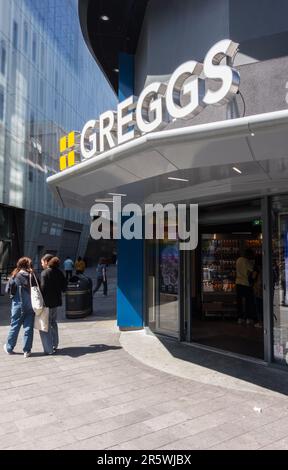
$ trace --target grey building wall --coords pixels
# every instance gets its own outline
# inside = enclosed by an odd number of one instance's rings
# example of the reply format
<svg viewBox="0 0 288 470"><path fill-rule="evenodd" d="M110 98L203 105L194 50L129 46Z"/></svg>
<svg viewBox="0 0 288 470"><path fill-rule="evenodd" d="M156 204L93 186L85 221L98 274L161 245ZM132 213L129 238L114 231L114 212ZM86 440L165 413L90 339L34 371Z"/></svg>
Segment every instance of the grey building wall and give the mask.
<svg viewBox="0 0 288 470"><path fill-rule="evenodd" d="M229 29L229 13L227 0L183 0L179 1L175 0L151 0L148 4L135 58L135 90L138 95L144 85L147 75L154 76L171 74L177 66L191 58L201 61L211 45L224 37L228 37ZM214 7L217 2L217 8Z"/></svg>
<svg viewBox="0 0 288 470"><path fill-rule="evenodd" d="M135 95L139 94L145 84L147 77L150 82L155 77L169 75L174 71L176 67L187 60L193 59L202 61L209 48L217 41L228 37L235 41L240 43L240 52L235 59L235 65L240 65L282 57L288 55L288 0L183 0L179 1L175 0L150 0L147 9L135 57Z"/></svg>
<svg viewBox="0 0 288 470"><path fill-rule="evenodd" d="M235 99L229 107L232 106L232 118L235 118L287 109L288 105L288 78L287 74L288 66L288 54L287 56L255 63L250 63L236 67L240 74L240 87L241 95L237 94ZM207 123L214 122L227 119L228 106L208 106L200 113L194 117L187 120L178 120L167 125L167 128L175 128Z"/></svg>
<svg viewBox="0 0 288 470"><path fill-rule="evenodd" d="M287 0L229 0L229 32L232 39L240 43L240 48L241 54L238 58L238 63L247 63L247 61L260 61L288 55L288 4Z"/></svg>

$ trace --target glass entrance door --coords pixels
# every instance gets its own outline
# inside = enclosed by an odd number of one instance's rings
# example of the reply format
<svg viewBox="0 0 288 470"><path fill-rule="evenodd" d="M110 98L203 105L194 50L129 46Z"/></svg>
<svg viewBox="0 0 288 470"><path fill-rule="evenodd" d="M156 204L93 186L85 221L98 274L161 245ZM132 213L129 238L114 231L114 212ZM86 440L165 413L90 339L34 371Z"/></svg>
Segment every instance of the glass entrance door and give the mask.
<svg viewBox="0 0 288 470"><path fill-rule="evenodd" d="M274 197L272 201L273 215L272 263L272 287L271 285L273 308L273 343L274 361L282 365L288 366L288 195Z"/></svg>
<svg viewBox="0 0 288 470"><path fill-rule="evenodd" d="M208 227L202 227L199 240L198 255L198 286L196 292L196 301L192 312L191 333L192 341L206 346L238 354L264 359L262 276L262 241L261 222L258 218L254 225L253 221L239 224L231 224Z"/></svg>
<svg viewBox="0 0 288 470"><path fill-rule="evenodd" d="M178 242L162 240L148 243L146 248L147 252L147 300L148 324L151 330L160 333L175 337L179 337L179 264L180 262Z"/></svg>
<svg viewBox="0 0 288 470"><path fill-rule="evenodd" d="M158 246L158 274L157 278L158 282L158 312L156 326L158 331L166 332L174 336L178 336L179 332L179 250L177 242L171 242L161 241Z"/></svg>

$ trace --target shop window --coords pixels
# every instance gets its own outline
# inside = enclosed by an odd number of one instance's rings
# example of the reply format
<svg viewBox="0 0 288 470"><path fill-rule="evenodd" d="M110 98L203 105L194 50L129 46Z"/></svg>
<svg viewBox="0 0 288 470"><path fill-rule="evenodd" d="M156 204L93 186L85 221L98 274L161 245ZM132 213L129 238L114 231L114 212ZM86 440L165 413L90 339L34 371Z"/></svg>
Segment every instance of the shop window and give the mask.
<svg viewBox="0 0 288 470"><path fill-rule="evenodd" d="M31 168L29 168L28 177L29 182L31 182L32 184L33 180L33 169Z"/></svg>
<svg viewBox="0 0 288 470"><path fill-rule="evenodd" d="M17 49L18 45L18 25L16 21L13 21L13 36L12 40L13 48L16 49Z"/></svg>
<svg viewBox="0 0 288 470"><path fill-rule="evenodd" d="M57 93L58 85L58 72L56 69L55 74L55 89ZM58 99L57 101L56 92L55 94L54 107L56 111L57 109L57 105Z"/></svg>
<svg viewBox="0 0 288 470"><path fill-rule="evenodd" d="M1 85L0 87L0 121L3 121L4 119L4 89Z"/></svg>
<svg viewBox="0 0 288 470"><path fill-rule="evenodd" d="M35 64L37 57L37 44L36 35L34 32L33 36L32 47L32 59Z"/></svg>
<svg viewBox="0 0 288 470"><path fill-rule="evenodd" d="M6 72L6 49L4 41L2 41L1 44L1 74L4 76Z"/></svg>
<svg viewBox="0 0 288 470"><path fill-rule="evenodd" d="M35 132L35 119L34 114L35 113L31 112L30 117L30 136L34 136Z"/></svg>
<svg viewBox="0 0 288 470"><path fill-rule="evenodd" d="M45 49L43 41L41 43L41 59L40 57L41 63L41 69L42 73L44 72L45 60Z"/></svg>
<svg viewBox="0 0 288 470"><path fill-rule="evenodd" d="M24 26L23 39L23 44L24 52L27 53L28 51L28 26L27 22L24 22Z"/></svg>
<svg viewBox="0 0 288 470"><path fill-rule="evenodd" d="M57 231L58 225L56 223L52 223L50 230L50 234L51 236L55 236L57 235Z"/></svg>
<svg viewBox="0 0 288 470"><path fill-rule="evenodd" d="M44 234L48 233L48 228L49 224L48 221L43 221L42 226L41 233Z"/></svg>
<svg viewBox="0 0 288 470"><path fill-rule="evenodd" d="M56 231L56 235L59 236L63 235L62 234L62 225L60 224L58 224Z"/></svg>
<svg viewBox="0 0 288 470"><path fill-rule="evenodd" d="M40 80L40 94L39 92L40 100L40 107L43 108L44 106L44 82L42 78Z"/></svg>

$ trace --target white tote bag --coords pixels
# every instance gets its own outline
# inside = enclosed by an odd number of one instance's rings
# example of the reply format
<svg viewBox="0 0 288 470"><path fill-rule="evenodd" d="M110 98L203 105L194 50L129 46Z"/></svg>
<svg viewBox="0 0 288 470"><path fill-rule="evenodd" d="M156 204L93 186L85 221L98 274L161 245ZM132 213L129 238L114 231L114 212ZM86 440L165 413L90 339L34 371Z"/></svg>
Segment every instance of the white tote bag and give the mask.
<svg viewBox="0 0 288 470"><path fill-rule="evenodd" d="M30 283L31 301L32 307L36 315L38 314L38 315L42 313L42 311L45 307L43 298L38 282L37 278L33 272L29 277L30 279ZM33 275L35 282L36 280L36 285L32 287L32 274Z"/></svg>
<svg viewBox="0 0 288 470"><path fill-rule="evenodd" d="M49 328L49 308L47 307L45 307L41 310L43 311L39 314L35 314L34 323L34 329L36 329L40 331L48 332Z"/></svg>
<svg viewBox="0 0 288 470"><path fill-rule="evenodd" d="M35 313L34 324L34 328L40 331L48 332L49 326L49 308L45 307L43 297L39 286L38 281L34 273L33 272L34 279L36 282L36 286L32 286L32 275L30 275L30 281L31 301L32 307Z"/></svg>

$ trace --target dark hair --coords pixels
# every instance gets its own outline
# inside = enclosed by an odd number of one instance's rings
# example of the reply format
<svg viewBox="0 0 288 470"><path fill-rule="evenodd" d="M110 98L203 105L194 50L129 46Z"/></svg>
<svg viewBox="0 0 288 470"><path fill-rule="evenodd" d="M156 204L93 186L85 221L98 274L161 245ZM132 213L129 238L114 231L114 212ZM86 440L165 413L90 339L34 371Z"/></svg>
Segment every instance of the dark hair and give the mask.
<svg viewBox="0 0 288 470"><path fill-rule="evenodd" d="M82 259L80 255L78 258L78 261L81 261Z"/></svg>
<svg viewBox="0 0 288 470"><path fill-rule="evenodd" d="M60 259L57 257L51 257L53 258L49 260L48 265L49 268L56 268L54 267L58 268L60 265Z"/></svg>
<svg viewBox="0 0 288 470"><path fill-rule="evenodd" d="M45 261L44 262L46 261L48 263L54 256L54 255L48 253L44 255L41 259L41 261Z"/></svg>
<svg viewBox="0 0 288 470"><path fill-rule="evenodd" d="M15 268L11 274L12 277L14 277L22 270L24 270L30 273L33 272L33 268L32 261L30 258L26 257L21 257L17 262L16 268Z"/></svg>

